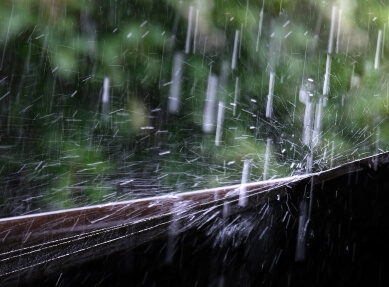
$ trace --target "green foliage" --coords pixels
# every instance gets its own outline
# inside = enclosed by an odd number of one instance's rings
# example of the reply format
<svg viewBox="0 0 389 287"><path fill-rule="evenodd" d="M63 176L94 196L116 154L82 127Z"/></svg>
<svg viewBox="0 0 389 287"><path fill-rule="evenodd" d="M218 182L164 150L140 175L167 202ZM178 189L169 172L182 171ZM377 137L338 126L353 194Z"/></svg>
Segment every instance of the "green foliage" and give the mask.
<svg viewBox="0 0 389 287"><path fill-rule="evenodd" d="M143 178L157 186L179 191L240 183L244 159L251 162L251 181L268 178L306 172L307 154L314 156L314 170L318 170L389 148L388 101L387 20L389 8L378 1L281 1L175 1L121 1L31 0L17 1L7 0L0 3L0 105L0 145L3 152L0 157L3 215L21 214L6 206L11 188L5 183L12 182L21 193L20 200L37 197L36 209L59 209L117 200L127 178ZM306 104L300 100L300 90L308 79L312 82L311 101L314 113L318 104L325 99L320 130L320 140L317 145L303 143ZM215 126L219 101L224 104L224 117L219 147L215 145L215 130L208 134L202 128L209 78L212 74L218 77L218 85L214 111ZM342 23L340 33L334 36L334 52L330 55L331 61L329 93L323 96L332 8L336 4ZM174 73L174 58L182 55L179 109L174 113L168 112ZM275 74L272 118L266 117L270 72ZM189 54L184 53L185 49L190 7L192 12L192 36ZM383 34L378 68L374 64L379 29ZM236 68L231 67L235 44L239 50ZM108 87L104 88L105 79L109 80ZM234 43L238 30L240 39ZM102 100L104 92L109 101ZM263 164L268 160L267 171Z"/></svg>

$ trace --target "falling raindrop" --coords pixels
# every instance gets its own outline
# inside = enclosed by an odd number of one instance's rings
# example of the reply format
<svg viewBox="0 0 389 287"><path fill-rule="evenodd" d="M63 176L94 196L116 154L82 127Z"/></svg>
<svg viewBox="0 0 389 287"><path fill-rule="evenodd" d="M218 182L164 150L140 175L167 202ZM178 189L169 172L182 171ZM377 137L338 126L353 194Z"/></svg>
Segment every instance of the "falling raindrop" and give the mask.
<svg viewBox="0 0 389 287"><path fill-rule="evenodd" d="M266 180L268 176L268 172L270 159L271 153L271 142L272 142L271 138L267 138L266 145L265 159L264 163L263 180Z"/></svg>
<svg viewBox="0 0 389 287"><path fill-rule="evenodd" d="M196 52L196 48L198 44L198 36L199 32L198 34L199 24L199 9L196 9L195 27L194 31L193 48L193 54L197 53Z"/></svg>
<svg viewBox="0 0 389 287"><path fill-rule="evenodd" d="M339 52L340 40L342 20L342 9L339 9L338 16L337 34L336 43L336 54L340 53Z"/></svg>
<svg viewBox="0 0 389 287"><path fill-rule="evenodd" d="M168 110L170 113L178 113L179 111L181 99L181 91L182 79L183 69L184 57L182 53L178 52L174 55L172 74L172 79L170 83L170 95L168 99L169 99Z"/></svg>
<svg viewBox="0 0 389 287"><path fill-rule="evenodd" d="M298 224L297 241L296 246L295 261L300 262L304 261L306 258L306 237L307 233L308 215L308 204L305 199L300 202L299 209L299 219Z"/></svg>
<svg viewBox="0 0 389 287"><path fill-rule="evenodd" d="M330 31L330 32L328 44L328 54L332 54L333 52L333 47L334 37L335 29L336 15L337 9L334 5L332 8L331 18Z"/></svg>
<svg viewBox="0 0 389 287"><path fill-rule="evenodd" d="M259 13L259 17L258 32L256 42L256 52L258 52L259 48L259 41L262 34L263 17L264 12L263 12L264 10L263 5Z"/></svg>
<svg viewBox="0 0 389 287"><path fill-rule="evenodd" d="M102 95L102 117L106 122L109 118L110 108L109 94L110 84L110 79L107 77L104 78L104 79Z"/></svg>
<svg viewBox="0 0 389 287"><path fill-rule="evenodd" d="M235 36L233 51L231 65L231 69L233 69L233 70L237 68L238 53L238 49L239 39L240 31L236 29Z"/></svg>
<svg viewBox="0 0 389 287"><path fill-rule="evenodd" d="M244 164L243 168L241 181L241 185L239 189L239 206L245 207L246 206L248 201L247 194L247 189L246 184L247 184L249 180L249 176L250 166L252 161L248 159L246 159L245 161L244 159Z"/></svg>
<svg viewBox="0 0 389 287"><path fill-rule="evenodd" d="M386 26L387 26L385 22L384 26L383 31L382 35L383 33L382 40L381 55L381 59L385 58L384 57L385 40L386 32Z"/></svg>
<svg viewBox="0 0 389 287"><path fill-rule="evenodd" d="M275 74L274 72L270 72L269 84L269 88L267 100L266 112L266 116L267 118L271 118L272 117L273 105L274 87L275 79Z"/></svg>
<svg viewBox="0 0 389 287"><path fill-rule="evenodd" d="M217 92L218 81L218 77L210 72L210 74L208 78L208 83L205 102L203 117L203 125L202 125L204 133L210 133L213 131L214 127L214 122L215 104Z"/></svg>
<svg viewBox="0 0 389 287"><path fill-rule="evenodd" d="M238 102L239 92L239 77L236 77L235 84L234 98L233 107L233 115L234 117L236 116L237 100Z"/></svg>
<svg viewBox="0 0 389 287"><path fill-rule="evenodd" d="M382 37L382 30L379 30L378 32L377 43L375 56L374 67L375 70L378 70L380 62L380 53Z"/></svg>
<svg viewBox="0 0 389 287"><path fill-rule="evenodd" d="M316 147L320 142L321 129L322 121L322 112L324 99L320 98L318 103L316 105L315 117L313 133L312 134L312 147Z"/></svg>
<svg viewBox="0 0 389 287"><path fill-rule="evenodd" d="M220 140L222 132L222 129L224 117L224 104L223 102L219 102L218 107L217 123L216 128L215 145L218 146L220 145Z"/></svg>
<svg viewBox="0 0 389 287"><path fill-rule="evenodd" d="M192 36L192 32L193 18L193 13L194 9L193 6L189 6L188 23L186 38L185 51L185 52L187 55L190 51L190 44Z"/></svg>
<svg viewBox="0 0 389 287"><path fill-rule="evenodd" d="M324 97L328 96L330 88L330 83L331 65L332 59L331 55L327 54L326 63L326 68L324 78L323 91L323 95Z"/></svg>

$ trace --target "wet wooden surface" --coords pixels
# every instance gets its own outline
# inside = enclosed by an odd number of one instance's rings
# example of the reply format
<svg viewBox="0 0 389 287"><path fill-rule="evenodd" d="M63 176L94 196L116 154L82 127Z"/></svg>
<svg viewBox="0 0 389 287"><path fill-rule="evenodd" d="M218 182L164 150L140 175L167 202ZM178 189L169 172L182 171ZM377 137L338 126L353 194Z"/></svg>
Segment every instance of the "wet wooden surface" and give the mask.
<svg viewBox="0 0 389 287"><path fill-rule="evenodd" d="M387 153L355 161L324 172L260 182L191 192L172 194L150 198L87 207L11 218L0 219L0 283L11 286L17 282L21 282L49 275L64 269L106 256L112 253L137 247L141 244L165 237L174 232L179 233L191 228L196 228L216 216L220 217L246 211L266 202L282 199L295 184L317 185L339 176L365 170L374 170L379 166L389 162L389 154ZM239 198L242 188L246 189L247 205L239 206ZM176 231L172 226L180 226Z"/></svg>

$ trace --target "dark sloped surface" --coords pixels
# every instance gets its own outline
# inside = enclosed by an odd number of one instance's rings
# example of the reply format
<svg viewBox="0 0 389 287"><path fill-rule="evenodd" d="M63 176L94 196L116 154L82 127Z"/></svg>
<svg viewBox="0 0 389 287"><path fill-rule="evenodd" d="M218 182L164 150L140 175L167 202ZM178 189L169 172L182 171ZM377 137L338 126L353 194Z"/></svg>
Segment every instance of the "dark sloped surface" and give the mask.
<svg viewBox="0 0 389 287"><path fill-rule="evenodd" d="M164 231L158 236L154 235L135 243L135 233L121 241L113 240L93 249L94 256L90 255L78 262L78 253L69 256L67 261L56 260L60 264L54 268L52 263L40 264L39 268L45 276L37 277L33 267L29 272L22 273L18 280L8 278L2 283L37 286L223 286L386 286L389 282L389 251L386 247L389 240L389 172L388 155L383 155L348 164L337 169L287 183L250 195L248 207L239 209L236 197L205 206L196 215L196 209L186 210L182 208L168 215L169 219L160 221ZM275 194L284 194L277 201ZM262 192L269 196L257 198Z"/></svg>

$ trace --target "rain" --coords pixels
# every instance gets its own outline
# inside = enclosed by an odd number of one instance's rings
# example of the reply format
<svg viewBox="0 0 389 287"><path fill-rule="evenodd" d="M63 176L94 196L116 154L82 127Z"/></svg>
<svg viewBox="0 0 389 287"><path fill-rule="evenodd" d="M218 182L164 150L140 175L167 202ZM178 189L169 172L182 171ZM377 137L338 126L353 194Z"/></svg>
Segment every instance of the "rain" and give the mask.
<svg viewBox="0 0 389 287"><path fill-rule="evenodd" d="M86 285L123 286L125 278L133 278L133 286L279 286L354 285L360 281L369 286L385 286L388 282L388 254L384 250L387 240L387 179L389 152L388 4L384 1L248 1L89 1L5 0L0 3L0 240L0 286L69 286Z"/></svg>

